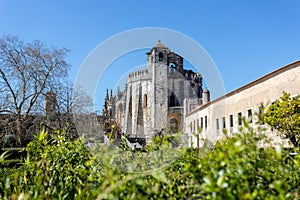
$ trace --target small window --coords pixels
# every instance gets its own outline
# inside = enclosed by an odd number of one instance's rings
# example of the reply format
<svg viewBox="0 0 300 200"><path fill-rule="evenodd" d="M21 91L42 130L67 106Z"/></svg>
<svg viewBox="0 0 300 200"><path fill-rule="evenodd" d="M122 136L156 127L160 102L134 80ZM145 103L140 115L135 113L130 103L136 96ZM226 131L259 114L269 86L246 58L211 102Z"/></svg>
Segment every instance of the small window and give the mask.
<svg viewBox="0 0 300 200"><path fill-rule="evenodd" d="M242 113L240 111L238 114L238 125L241 126L242 124Z"/></svg>
<svg viewBox="0 0 300 200"><path fill-rule="evenodd" d="M158 60L159 62L163 61L163 53L161 52L159 52L158 56Z"/></svg>
<svg viewBox="0 0 300 200"><path fill-rule="evenodd" d="M197 132L199 129L199 119L197 119Z"/></svg>
<svg viewBox="0 0 300 200"><path fill-rule="evenodd" d="M208 124L207 116L205 116L205 128L207 128Z"/></svg>
<svg viewBox="0 0 300 200"><path fill-rule="evenodd" d="M201 117L200 122L200 127L203 128L203 117Z"/></svg>
<svg viewBox="0 0 300 200"><path fill-rule="evenodd" d="M221 128L225 129L226 127L226 118L224 116L222 119L223 127Z"/></svg>
<svg viewBox="0 0 300 200"><path fill-rule="evenodd" d="M252 114L252 110L250 108L248 111L247 109L247 113L248 117L247 115L248 119L248 122L251 123L253 122Z"/></svg>
<svg viewBox="0 0 300 200"><path fill-rule="evenodd" d="M190 130L192 133L192 122L190 122Z"/></svg>
<svg viewBox="0 0 300 200"><path fill-rule="evenodd" d="M147 107L147 94L144 94L144 107Z"/></svg>
<svg viewBox="0 0 300 200"><path fill-rule="evenodd" d="M216 119L216 129L219 130L219 119Z"/></svg>
<svg viewBox="0 0 300 200"><path fill-rule="evenodd" d="M230 118L230 127L233 127L233 115L231 113Z"/></svg>

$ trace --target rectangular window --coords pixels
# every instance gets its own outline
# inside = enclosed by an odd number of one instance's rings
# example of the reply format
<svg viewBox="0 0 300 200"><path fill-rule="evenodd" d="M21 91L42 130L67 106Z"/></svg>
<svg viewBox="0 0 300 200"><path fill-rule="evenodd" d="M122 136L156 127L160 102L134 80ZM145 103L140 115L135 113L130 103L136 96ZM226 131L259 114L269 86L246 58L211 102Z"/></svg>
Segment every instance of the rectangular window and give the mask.
<svg viewBox="0 0 300 200"><path fill-rule="evenodd" d="M223 126L222 126L224 130L226 127L226 118L224 117L223 116L222 121Z"/></svg>
<svg viewBox="0 0 300 200"><path fill-rule="evenodd" d="M250 108L248 111L247 109L247 113L248 117L247 115L248 119L248 122L251 123L253 122L252 114L252 110Z"/></svg>
<svg viewBox="0 0 300 200"><path fill-rule="evenodd" d="M240 111L238 114L238 125L241 126L242 124L242 113Z"/></svg>
<svg viewBox="0 0 300 200"><path fill-rule="evenodd" d="M199 119L197 119L197 132L199 132Z"/></svg>
<svg viewBox="0 0 300 200"><path fill-rule="evenodd" d="M216 129L219 130L219 119L216 119Z"/></svg>
<svg viewBox="0 0 300 200"><path fill-rule="evenodd" d="M192 122L190 122L190 130L192 133Z"/></svg>
<svg viewBox="0 0 300 200"><path fill-rule="evenodd" d="M203 127L203 117L201 117L200 125L202 129Z"/></svg>
<svg viewBox="0 0 300 200"><path fill-rule="evenodd" d="M208 125L207 116L205 116L205 127L206 129Z"/></svg>
<svg viewBox="0 0 300 200"><path fill-rule="evenodd" d="M231 113L230 118L230 127L233 127L233 115Z"/></svg>

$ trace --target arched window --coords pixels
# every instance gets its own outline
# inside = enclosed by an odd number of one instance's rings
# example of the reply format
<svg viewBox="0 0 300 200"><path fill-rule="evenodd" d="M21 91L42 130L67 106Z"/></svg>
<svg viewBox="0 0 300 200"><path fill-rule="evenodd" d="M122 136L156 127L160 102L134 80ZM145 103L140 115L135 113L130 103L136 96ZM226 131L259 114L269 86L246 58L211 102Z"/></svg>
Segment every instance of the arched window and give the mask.
<svg viewBox="0 0 300 200"><path fill-rule="evenodd" d="M144 102L143 100L144 104L144 107L147 107L147 94L144 94L144 98L143 96Z"/></svg>
<svg viewBox="0 0 300 200"><path fill-rule="evenodd" d="M176 106L176 97L174 93L172 92L169 98L171 99L169 99L170 103L170 107L172 107Z"/></svg>
<svg viewBox="0 0 300 200"><path fill-rule="evenodd" d="M158 57L158 61L160 61L158 62L163 61L163 53L161 52L159 52Z"/></svg>

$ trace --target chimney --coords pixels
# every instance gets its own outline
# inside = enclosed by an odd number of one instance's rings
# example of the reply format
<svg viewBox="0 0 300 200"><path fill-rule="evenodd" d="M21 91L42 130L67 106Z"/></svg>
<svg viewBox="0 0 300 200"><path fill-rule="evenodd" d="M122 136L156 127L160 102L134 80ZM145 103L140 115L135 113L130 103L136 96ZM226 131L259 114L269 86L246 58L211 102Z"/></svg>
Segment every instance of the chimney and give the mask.
<svg viewBox="0 0 300 200"><path fill-rule="evenodd" d="M202 99L202 103L205 104L209 102L210 102L210 93L208 89L206 87L203 91Z"/></svg>

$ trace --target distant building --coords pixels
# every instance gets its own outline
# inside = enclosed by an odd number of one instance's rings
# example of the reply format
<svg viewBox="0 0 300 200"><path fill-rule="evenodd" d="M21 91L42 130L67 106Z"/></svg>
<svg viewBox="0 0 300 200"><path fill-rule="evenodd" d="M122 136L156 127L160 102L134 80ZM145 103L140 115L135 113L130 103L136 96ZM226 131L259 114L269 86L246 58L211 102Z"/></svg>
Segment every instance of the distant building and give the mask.
<svg viewBox="0 0 300 200"><path fill-rule="evenodd" d="M56 93L52 92L54 91L50 91L46 93L45 92L44 99L44 114L46 118L54 118L56 113Z"/></svg>

